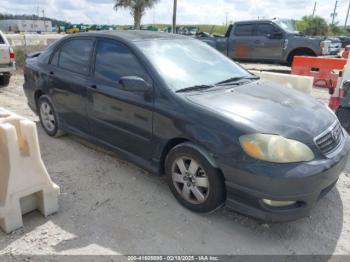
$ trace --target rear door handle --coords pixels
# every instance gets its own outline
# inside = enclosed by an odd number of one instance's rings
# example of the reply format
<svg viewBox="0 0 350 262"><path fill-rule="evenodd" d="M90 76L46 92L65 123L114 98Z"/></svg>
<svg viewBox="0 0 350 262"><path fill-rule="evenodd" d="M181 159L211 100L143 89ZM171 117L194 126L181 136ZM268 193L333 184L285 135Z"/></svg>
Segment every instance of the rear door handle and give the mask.
<svg viewBox="0 0 350 262"><path fill-rule="evenodd" d="M54 72L52 71L50 71L50 75L54 75Z"/></svg>
<svg viewBox="0 0 350 262"><path fill-rule="evenodd" d="M97 85L91 85L90 88L93 89L97 89Z"/></svg>

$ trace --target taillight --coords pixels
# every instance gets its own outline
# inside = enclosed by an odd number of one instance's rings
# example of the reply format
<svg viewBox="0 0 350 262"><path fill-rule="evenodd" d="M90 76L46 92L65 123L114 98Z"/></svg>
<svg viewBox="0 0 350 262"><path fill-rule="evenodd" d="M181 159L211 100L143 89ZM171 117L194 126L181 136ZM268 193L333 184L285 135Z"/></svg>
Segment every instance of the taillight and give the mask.
<svg viewBox="0 0 350 262"><path fill-rule="evenodd" d="M10 58L10 60L14 60L15 59L15 55L12 49L12 47L9 52Z"/></svg>

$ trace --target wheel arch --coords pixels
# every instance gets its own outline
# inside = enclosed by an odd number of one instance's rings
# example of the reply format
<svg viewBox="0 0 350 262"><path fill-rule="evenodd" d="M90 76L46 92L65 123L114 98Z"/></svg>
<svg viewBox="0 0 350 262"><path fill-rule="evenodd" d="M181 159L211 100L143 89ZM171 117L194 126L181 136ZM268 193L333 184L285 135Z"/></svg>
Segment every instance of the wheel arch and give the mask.
<svg viewBox="0 0 350 262"><path fill-rule="evenodd" d="M306 47L300 47L296 48L290 51L287 56L287 62L289 63L293 62L291 60L293 56L294 56L298 54L303 54L313 56L317 56L315 52L315 51L310 48Z"/></svg>
<svg viewBox="0 0 350 262"><path fill-rule="evenodd" d="M174 138L168 141L163 148L162 153L160 159L159 175L164 175L165 171L165 164L166 158L171 150L180 145L185 145L192 148L202 154L211 165L222 173L217 164L214 158L210 152L201 146L194 143L190 140L185 138L177 137L179 138Z"/></svg>
<svg viewBox="0 0 350 262"><path fill-rule="evenodd" d="M39 89L37 89L34 93L34 98L36 109L37 111L38 109L38 102L40 97L46 94L45 93L43 90Z"/></svg>

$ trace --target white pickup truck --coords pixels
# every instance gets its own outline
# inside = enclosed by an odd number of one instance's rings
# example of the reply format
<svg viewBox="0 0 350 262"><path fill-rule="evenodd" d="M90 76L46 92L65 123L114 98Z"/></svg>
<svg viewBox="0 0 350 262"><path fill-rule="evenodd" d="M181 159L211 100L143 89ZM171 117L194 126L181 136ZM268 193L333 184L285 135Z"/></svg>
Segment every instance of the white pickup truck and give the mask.
<svg viewBox="0 0 350 262"><path fill-rule="evenodd" d="M10 45L4 34L0 31L0 88L8 85L10 81L11 76L11 72L15 70L15 56L13 50Z"/></svg>

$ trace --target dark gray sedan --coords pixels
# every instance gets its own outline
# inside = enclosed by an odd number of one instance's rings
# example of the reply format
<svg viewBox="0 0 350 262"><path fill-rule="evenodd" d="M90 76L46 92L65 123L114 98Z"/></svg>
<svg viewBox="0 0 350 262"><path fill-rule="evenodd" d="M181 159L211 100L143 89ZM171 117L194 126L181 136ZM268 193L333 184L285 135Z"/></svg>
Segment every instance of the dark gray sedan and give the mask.
<svg viewBox="0 0 350 262"><path fill-rule="evenodd" d="M64 38L49 47L46 51L29 56L26 64L24 89L30 106L39 116L43 127L47 134L54 137L67 133L77 135L113 151L119 155L158 175L166 175L170 189L178 201L186 207L196 212L210 212L224 205L244 214L271 221L283 221L296 219L307 215L316 202L334 186L346 163L349 150L349 140L334 114L318 101L297 91L261 80L206 44L187 37L163 33L129 31L125 32L106 32L75 34Z"/></svg>

